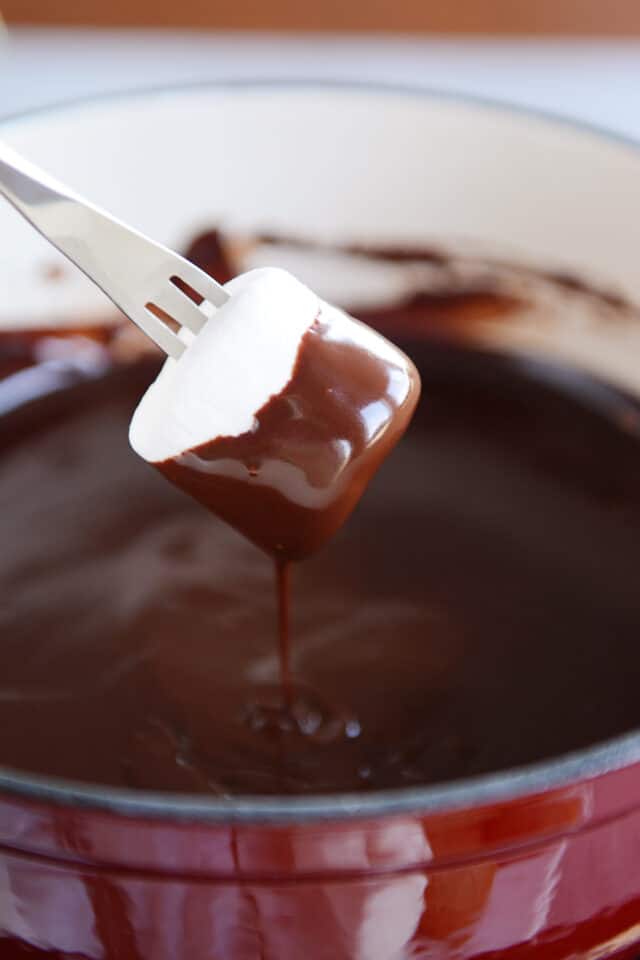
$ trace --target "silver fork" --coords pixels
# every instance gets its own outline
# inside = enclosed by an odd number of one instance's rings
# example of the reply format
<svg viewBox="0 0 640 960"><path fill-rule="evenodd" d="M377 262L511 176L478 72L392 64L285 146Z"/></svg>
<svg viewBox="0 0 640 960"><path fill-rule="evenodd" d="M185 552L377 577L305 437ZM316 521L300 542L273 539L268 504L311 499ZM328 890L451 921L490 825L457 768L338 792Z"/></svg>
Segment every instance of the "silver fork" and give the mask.
<svg viewBox="0 0 640 960"><path fill-rule="evenodd" d="M164 319L169 317L179 328L185 327L195 334L199 332L215 308L223 305L229 297L224 288L201 270L179 255L128 226L82 198L0 142L0 193L48 240L91 279L113 302L126 315L167 354L177 359L187 345Z"/></svg>

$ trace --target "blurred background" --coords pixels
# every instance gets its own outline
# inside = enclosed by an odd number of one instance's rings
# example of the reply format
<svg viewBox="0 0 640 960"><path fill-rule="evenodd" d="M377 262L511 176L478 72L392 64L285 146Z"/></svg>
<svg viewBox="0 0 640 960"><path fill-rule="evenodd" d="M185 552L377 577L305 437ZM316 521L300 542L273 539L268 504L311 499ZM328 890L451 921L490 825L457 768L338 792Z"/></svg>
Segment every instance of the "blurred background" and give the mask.
<svg viewBox="0 0 640 960"><path fill-rule="evenodd" d="M320 3L291 0L254 0L248 4L224 0L110 0L106 3L82 0L5 0L4 9L7 20L16 22L121 26L165 26L216 29L392 31L458 33L496 33L623 35L629 32L640 32L640 5L637 0L498 0L345 0L324 0Z"/></svg>
<svg viewBox="0 0 640 960"><path fill-rule="evenodd" d="M0 44L0 117L84 95L165 84L245 78L316 78L404 84L500 99L576 117L640 138L640 0L439 0L324 0L320 3L280 0L242 2L221 0L0 0L0 11L6 26Z"/></svg>

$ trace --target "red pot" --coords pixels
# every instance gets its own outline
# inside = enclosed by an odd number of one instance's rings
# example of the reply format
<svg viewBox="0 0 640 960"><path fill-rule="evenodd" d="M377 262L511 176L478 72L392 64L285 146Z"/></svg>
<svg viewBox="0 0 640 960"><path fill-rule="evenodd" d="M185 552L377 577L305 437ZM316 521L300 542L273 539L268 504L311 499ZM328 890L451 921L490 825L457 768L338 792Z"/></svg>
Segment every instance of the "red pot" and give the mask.
<svg viewBox="0 0 640 960"><path fill-rule="evenodd" d="M587 753L526 771L444 788L314 800L227 803L162 797L40 783L16 776L3 778L4 796L0 806L0 874L2 880L0 956L9 958L36 955L134 960L242 960L257 957L332 960L490 956L551 958L604 957L635 948L640 940L640 768L637 736Z"/></svg>
<svg viewBox="0 0 640 960"><path fill-rule="evenodd" d="M0 958L44 956L100 960L393 960L478 957L597 958L632 952L640 940L640 732L535 766L438 787L324 798L220 800L113 790L0 771ZM239 86L181 91L82 106L6 126L7 139L105 205L175 245L202 219L202 183L221 185L211 193L210 221L233 214L240 223L269 223L298 232L331 228L338 234L428 240L429 236L461 236L517 252L519 259L560 269L593 271L632 298L640 297L637 251L640 247L640 154L630 146L576 127L494 107L407 93L336 88ZM14 217L0 210L8 255L0 271L8 293L0 311L4 327L40 326L49 317L100 317L104 304L79 275L52 284L41 271L52 254ZM531 341L537 350L570 359L635 391L637 359L624 337L612 354L612 332L589 330L568 339L564 330ZM225 148L195 154L185 148L193 130L217 129L226 124ZM159 212L156 199L178 163L185 165L184 190ZM507 349L509 338L487 329L482 336Z"/></svg>

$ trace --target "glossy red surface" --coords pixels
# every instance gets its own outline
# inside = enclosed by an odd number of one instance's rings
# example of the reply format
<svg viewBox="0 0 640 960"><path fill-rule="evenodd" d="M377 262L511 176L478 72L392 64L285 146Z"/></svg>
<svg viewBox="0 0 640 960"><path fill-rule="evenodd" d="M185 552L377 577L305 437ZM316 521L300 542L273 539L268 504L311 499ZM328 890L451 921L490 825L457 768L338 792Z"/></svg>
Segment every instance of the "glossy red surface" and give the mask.
<svg viewBox="0 0 640 960"><path fill-rule="evenodd" d="M636 765L592 780L498 804L428 815L418 813L336 823L313 822L279 826L183 824L121 817L93 811L32 804L5 797L0 805L1 958L36 956L169 960L244 960L256 957L331 960L494 956L520 958L604 957L632 949L640 939L640 766Z"/></svg>

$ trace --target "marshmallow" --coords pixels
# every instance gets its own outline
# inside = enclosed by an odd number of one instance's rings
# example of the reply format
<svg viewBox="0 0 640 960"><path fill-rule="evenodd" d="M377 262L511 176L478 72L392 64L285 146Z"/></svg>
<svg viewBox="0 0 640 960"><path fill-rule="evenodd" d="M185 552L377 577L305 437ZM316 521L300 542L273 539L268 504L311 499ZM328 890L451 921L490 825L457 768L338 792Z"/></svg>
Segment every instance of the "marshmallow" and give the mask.
<svg viewBox="0 0 640 960"><path fill-rule="evenodd" d="M420 388L418 373L409 359L385 338L319 298L284 270L265 268L240 276L225 286L232 297L209 320L178 360L168 359L136 410L130 428L131 447L170 480L271 555L297 561L320 547L339 528L356 504L377 468L404 432L417 402Z"/></svg>
<svg viewBox="0 0 640 960"><path fill-rule="evenodd" d="M145 460L154 463L165 461L220 436L233 437L251 430L255 414L275 395L281 392L291 378L303 335L314 322L320 310L320 302L315 294L283 269L260 268L237 277L224 286L231 296L206 324L196 339L185 330L180 333L190 344L179 359L167 358L158 376L140 401L130 425L129 440L134 451Z"/></svg>

